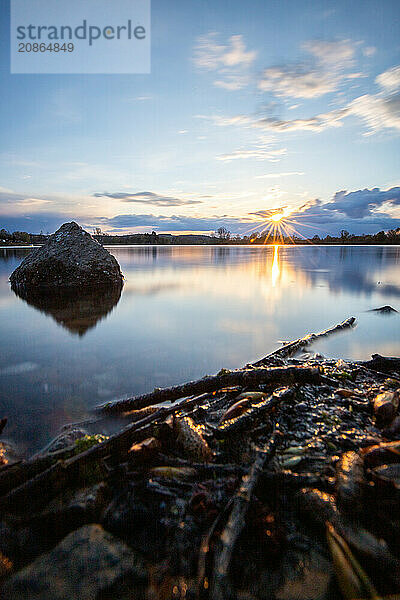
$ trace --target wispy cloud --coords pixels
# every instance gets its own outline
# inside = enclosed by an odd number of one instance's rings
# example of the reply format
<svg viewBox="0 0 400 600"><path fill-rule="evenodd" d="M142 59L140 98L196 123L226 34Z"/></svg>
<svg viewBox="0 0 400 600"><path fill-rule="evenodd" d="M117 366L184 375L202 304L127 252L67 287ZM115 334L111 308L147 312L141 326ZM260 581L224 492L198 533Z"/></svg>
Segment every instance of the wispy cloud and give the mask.
<svg viewBox="0 0 400 600"><path fill-rule="evenodd" d="M178 206L199 204L203 203L199 200L184 199L167 196L165 196L151 192L144 191L135 193L127 192L104 192L100 193L98 192L93 194L94 197L104 197L118 200L125 202L143 204L148 204L158 206L169 206L167 207Z"/></svg>
<svg viewBox="0 0 400 600"><path fill-rule="evenodd" d="M254 51L247 50L242 35L237 35L231 36L226 44L219 43L217 33L210 33L198 38L194 51L193 61L196 67L200 69L215 72L217 77L214 81L214 85L229 90L237 90L246 86L249 82L249 70L256 57L257 53Z"/></svg>
<svg viewBox="0 0 400 600"><path fill-rule="evenodd" d="M400 90L400 66L396 66L389 69L382 73L376 77L376 81L385 91L392 92Z"/></svg>
<svg viewBox="0 0 400 600"><path fill-rule="evenodd" d="M308 99L319 97L336 90L345 76L345 72L353 66L356 49L356 45L349 40L331 41L314 40L303 43L303 48L308 54L310 58L302 62L270 67L264 70L263 74L257 85L260 90L269 92L278 97L297 98L304 98Z"/></svg>
<svg viewBox="0 0 400 600"><path fill-rule="evenodd" d="M309 117L292 119L280 119L272 116L259 118L248 115L238 115L227 117L216 115L208 117L201 115L197 117L212 120L216 125L221 127L234 126L260 129L266 131L284 132L303 131L321 132L333 127L342 127L344 119L352 116L360 118L366 127L365 136L384 130L400 130L400 93L387 95L378 93L376 94L365 94L356 98L343 107Z"/></svg>
<svg viewBox="0 0 400 600"><path fill-rule="evenodd" d="M220 155L216 156L216 159L222 161L230 161L240 159L255 159L258 161L262 161L266 160L270 162L278 162L287 152L287 148L282 148L274 149L266 147L255 148L246 150L237 150L230 153Z"/></svg>
<svg viewBox="0 0 400 600"><path fill-rule="evenodd" d="M261 175L256 176L255 178L258 179L267 179L271 178L272 179L277 178L281 178L293 176L300 176L304 175L304 172L281 172L279 173L272 173Z"/></svg>

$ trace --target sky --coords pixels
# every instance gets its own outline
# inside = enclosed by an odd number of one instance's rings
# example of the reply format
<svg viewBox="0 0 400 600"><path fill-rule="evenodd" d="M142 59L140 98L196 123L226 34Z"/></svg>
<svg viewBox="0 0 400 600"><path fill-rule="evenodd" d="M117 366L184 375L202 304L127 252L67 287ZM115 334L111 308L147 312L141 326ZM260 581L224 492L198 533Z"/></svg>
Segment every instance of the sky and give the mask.
<svg viewBox="0 0 400 600"><path fill-rule="evenodd" d="M0 229L53 232L65 221L74 220L90 230L97 226L107 232L212 232L222 225L234 234L244 235L267 228L274 213L284 214L291 229L306 237L339 233L343 228L353 233L369 233L400 227L400 38L399 34L400 4L397 0L278 0L152 0L151 73L124 75L10 75L9 1L1 0L0 49Z"/></svg>

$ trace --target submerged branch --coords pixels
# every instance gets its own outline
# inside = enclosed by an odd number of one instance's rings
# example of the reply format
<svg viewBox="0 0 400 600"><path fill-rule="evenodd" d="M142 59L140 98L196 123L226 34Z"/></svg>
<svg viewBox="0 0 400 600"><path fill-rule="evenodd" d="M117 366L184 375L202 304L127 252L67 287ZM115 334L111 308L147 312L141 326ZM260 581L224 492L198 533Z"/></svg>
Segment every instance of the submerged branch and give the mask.
<svg viewBox="0 0 400 600"><path fill-rule="evenodd" d="M284 346L274 351L255 363L251 365L255 367L264 366L271 358L288 358L292 356L301 349L312 344L319 340L328 336L339 332L345 329L353 327L356 320L355 317L351 317L332 327L316 334L312 333L305 336L304 337L291 342L285 343Z"/></svg>

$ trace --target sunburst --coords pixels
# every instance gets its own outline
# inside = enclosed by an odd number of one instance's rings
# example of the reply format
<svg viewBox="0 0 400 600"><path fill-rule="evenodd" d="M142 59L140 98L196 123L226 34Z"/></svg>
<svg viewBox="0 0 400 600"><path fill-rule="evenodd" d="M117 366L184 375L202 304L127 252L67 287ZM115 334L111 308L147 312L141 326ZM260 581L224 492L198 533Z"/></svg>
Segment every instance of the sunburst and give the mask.
<svg viewBox="0 0 400 600"><path fill-rule="evenodd" d="M273 213L265 217L261 233L266 235L264 243L267 244L284 244L284 238L288 239L293 243L294 241L293 236L295 235L305 240L307 239L303 234L296 229L296 225L301 225L301 227L307 227L315 230L319 229L311 225L307 225L303 222L298 222L295 217L295 210L286 207L282 209L273 209L267 212ZM255 231L257 227L254 227L253 231Z"/></svg>

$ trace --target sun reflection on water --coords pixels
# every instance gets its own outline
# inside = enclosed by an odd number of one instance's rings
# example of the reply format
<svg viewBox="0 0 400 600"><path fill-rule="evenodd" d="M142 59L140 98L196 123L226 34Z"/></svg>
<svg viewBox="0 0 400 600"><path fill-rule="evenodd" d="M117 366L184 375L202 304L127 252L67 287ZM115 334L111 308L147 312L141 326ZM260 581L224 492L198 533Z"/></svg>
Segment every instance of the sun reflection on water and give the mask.
<svg viewBox="0 0 400 600"><path fill-rule="evenodd" d="M279 254L279 246L278 244L274 244L274 253L271 272L271 279L272 287L275 287L276 284L280 275Z"/></svg>

